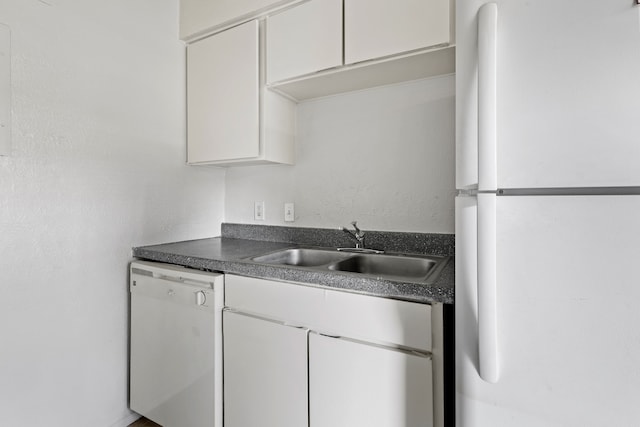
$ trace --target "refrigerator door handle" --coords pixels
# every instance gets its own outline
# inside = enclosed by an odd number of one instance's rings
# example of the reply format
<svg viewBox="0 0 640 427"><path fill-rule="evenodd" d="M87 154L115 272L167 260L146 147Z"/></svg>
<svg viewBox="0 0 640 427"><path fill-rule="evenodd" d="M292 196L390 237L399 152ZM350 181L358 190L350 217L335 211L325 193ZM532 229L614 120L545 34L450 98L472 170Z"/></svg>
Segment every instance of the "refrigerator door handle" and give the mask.
<svg viewBox="0 0 640 427"><path fill-rule="evenodd" d="M478 15L478 191L497 191L497 148L496 144L497 136L497 10L496 3L486 3L480 9Z"/></svg>
<svg viewBox="0 0 640 427"><path fill-rule="evenodd" d="M486 193L479 193L477 197L478 206L477 211L477 284L478 306L478 337L479 373L481 378L490 383L496 383L499 377L498 356L497 317L496 260L496 194Z"/></svg>
<svg viewBox="0 0 640 427"><path fill-rule="evenodd" d="M499 381L498 362L496 299L496 202L497 180L497 9L497 3L487 3L480 8L478 15L478 201L477 269L479 370L480 377L491 384Z"/></svg>

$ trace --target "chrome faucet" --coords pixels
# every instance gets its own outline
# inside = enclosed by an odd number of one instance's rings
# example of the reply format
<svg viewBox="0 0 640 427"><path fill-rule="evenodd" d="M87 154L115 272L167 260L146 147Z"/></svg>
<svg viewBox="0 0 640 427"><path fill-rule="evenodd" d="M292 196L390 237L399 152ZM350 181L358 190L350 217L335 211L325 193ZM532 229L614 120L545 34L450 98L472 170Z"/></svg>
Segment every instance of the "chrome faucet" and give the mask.
<svg viewBox="0 0 640 427"><path fill-rule="evenodd" d="M357 227L357 221L352 221L351 224L354 228L355 232L352 231L344 227L341 228L342 231L346 233L356 241L355 248L365 248L365 233Z"/></svg>

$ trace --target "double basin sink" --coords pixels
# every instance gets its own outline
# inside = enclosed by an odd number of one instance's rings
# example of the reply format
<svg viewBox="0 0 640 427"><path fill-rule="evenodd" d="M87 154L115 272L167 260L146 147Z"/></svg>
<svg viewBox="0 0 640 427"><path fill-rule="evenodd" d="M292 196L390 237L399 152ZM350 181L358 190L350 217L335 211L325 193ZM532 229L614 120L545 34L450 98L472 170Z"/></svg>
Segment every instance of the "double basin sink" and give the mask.
<svg viewBox="0 0 640 427"><path fill-rule="evenodd" d="M345 250L310 248L290 248L251 258L252 261L264 264L287 266L320 271L332 271L360 275L366 277L424 284L432 284L446 264L449 257L412 255L370 253L366 252L353 252Z"/></svg>

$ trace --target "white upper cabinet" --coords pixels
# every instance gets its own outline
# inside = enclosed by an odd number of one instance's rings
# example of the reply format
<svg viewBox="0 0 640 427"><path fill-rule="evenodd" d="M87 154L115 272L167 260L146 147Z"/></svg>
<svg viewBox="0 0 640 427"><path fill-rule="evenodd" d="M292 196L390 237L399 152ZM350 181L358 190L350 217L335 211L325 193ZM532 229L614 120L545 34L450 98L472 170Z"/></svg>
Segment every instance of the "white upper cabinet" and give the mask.
<svg viewBox="0 0 640 427"><path fill-rule="evenodd" d="M294 164L296 102L308 99L440 75L454 72L455 58L450 35L450 0L193 0L181 0L181 38L188 41L187 54L187 163L192 164L205 164L226 166L271 163Z"/></svg>
<svg viewBox="0 0 640 427"><path fill-rule="evenodd" d="M267 82L270 87L289 96L298 101L390 84L453 73L455 68L451 17L452 0L311 0L267 18Z"/></svg>
<svg viewBox="0 0 640 427"><path fill-rule="evenodd" d="M295 103L264 88L260 78L261 71L258 21L251 21L188 45L187 51L187 163L192 164L208 164L221 165L263 163L294 163L293 146L295 135Z"/></svg>
<svg viewBox="0 0 640 427"><path fill-rule="evenodd" d="M239 159L259 156L259 81L258 22L250 22L189 45L187 53L187 107L188 163L197 163L227 159Z"/></svg>
<svg viewBox="0 0 640 427"><path fill-rule="evenodd" d="M270 83L342 65L342 0L313 0L269 17L266 22L267 82Z"/></svg>
<svg viewBox="0 0 640 427"><path fill-rule="evenodd" d="M266 87L291 99L297 101L452 73L456 71L452 16L454 0L181 0L180 37L185 41L197 43L206 35L219 33L254 19L264 21L264 39L260 43L260 78Z"/></svg>
<svg viewBox="0 0 640 427"><path fill-rule="evenodd" d="M268 9L293 1L291 0L180 0L180 39L187 40L199 35L201 35L222 26L237 22L243 18L249 19Z"/></svg>
<svg viewBox="0 0 640 427"><path fill-rule="evenodd" d="M345 63L349 64L399 53L449 43L450 39L450 0L344 0L345 56Z"/></svg>

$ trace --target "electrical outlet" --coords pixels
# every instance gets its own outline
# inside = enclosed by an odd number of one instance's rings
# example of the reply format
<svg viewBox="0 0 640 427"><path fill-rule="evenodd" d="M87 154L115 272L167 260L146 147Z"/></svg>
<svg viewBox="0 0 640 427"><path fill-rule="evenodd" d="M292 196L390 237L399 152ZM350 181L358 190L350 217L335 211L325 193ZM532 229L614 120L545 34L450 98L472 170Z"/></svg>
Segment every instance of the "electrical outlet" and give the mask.
<svg viewBox="0 0 640 427"><path fill-rule="evenodd" d="M256 201L254 204L254 219L257 220L265 220L265 202L263 201Z"/></svg>
<svg viewBox="0 0 640 427"><path fill-rule="evenodd" d="M285 203L284 206L284 221L287 222L294 222L295 218L294 203Z"/></svg>

